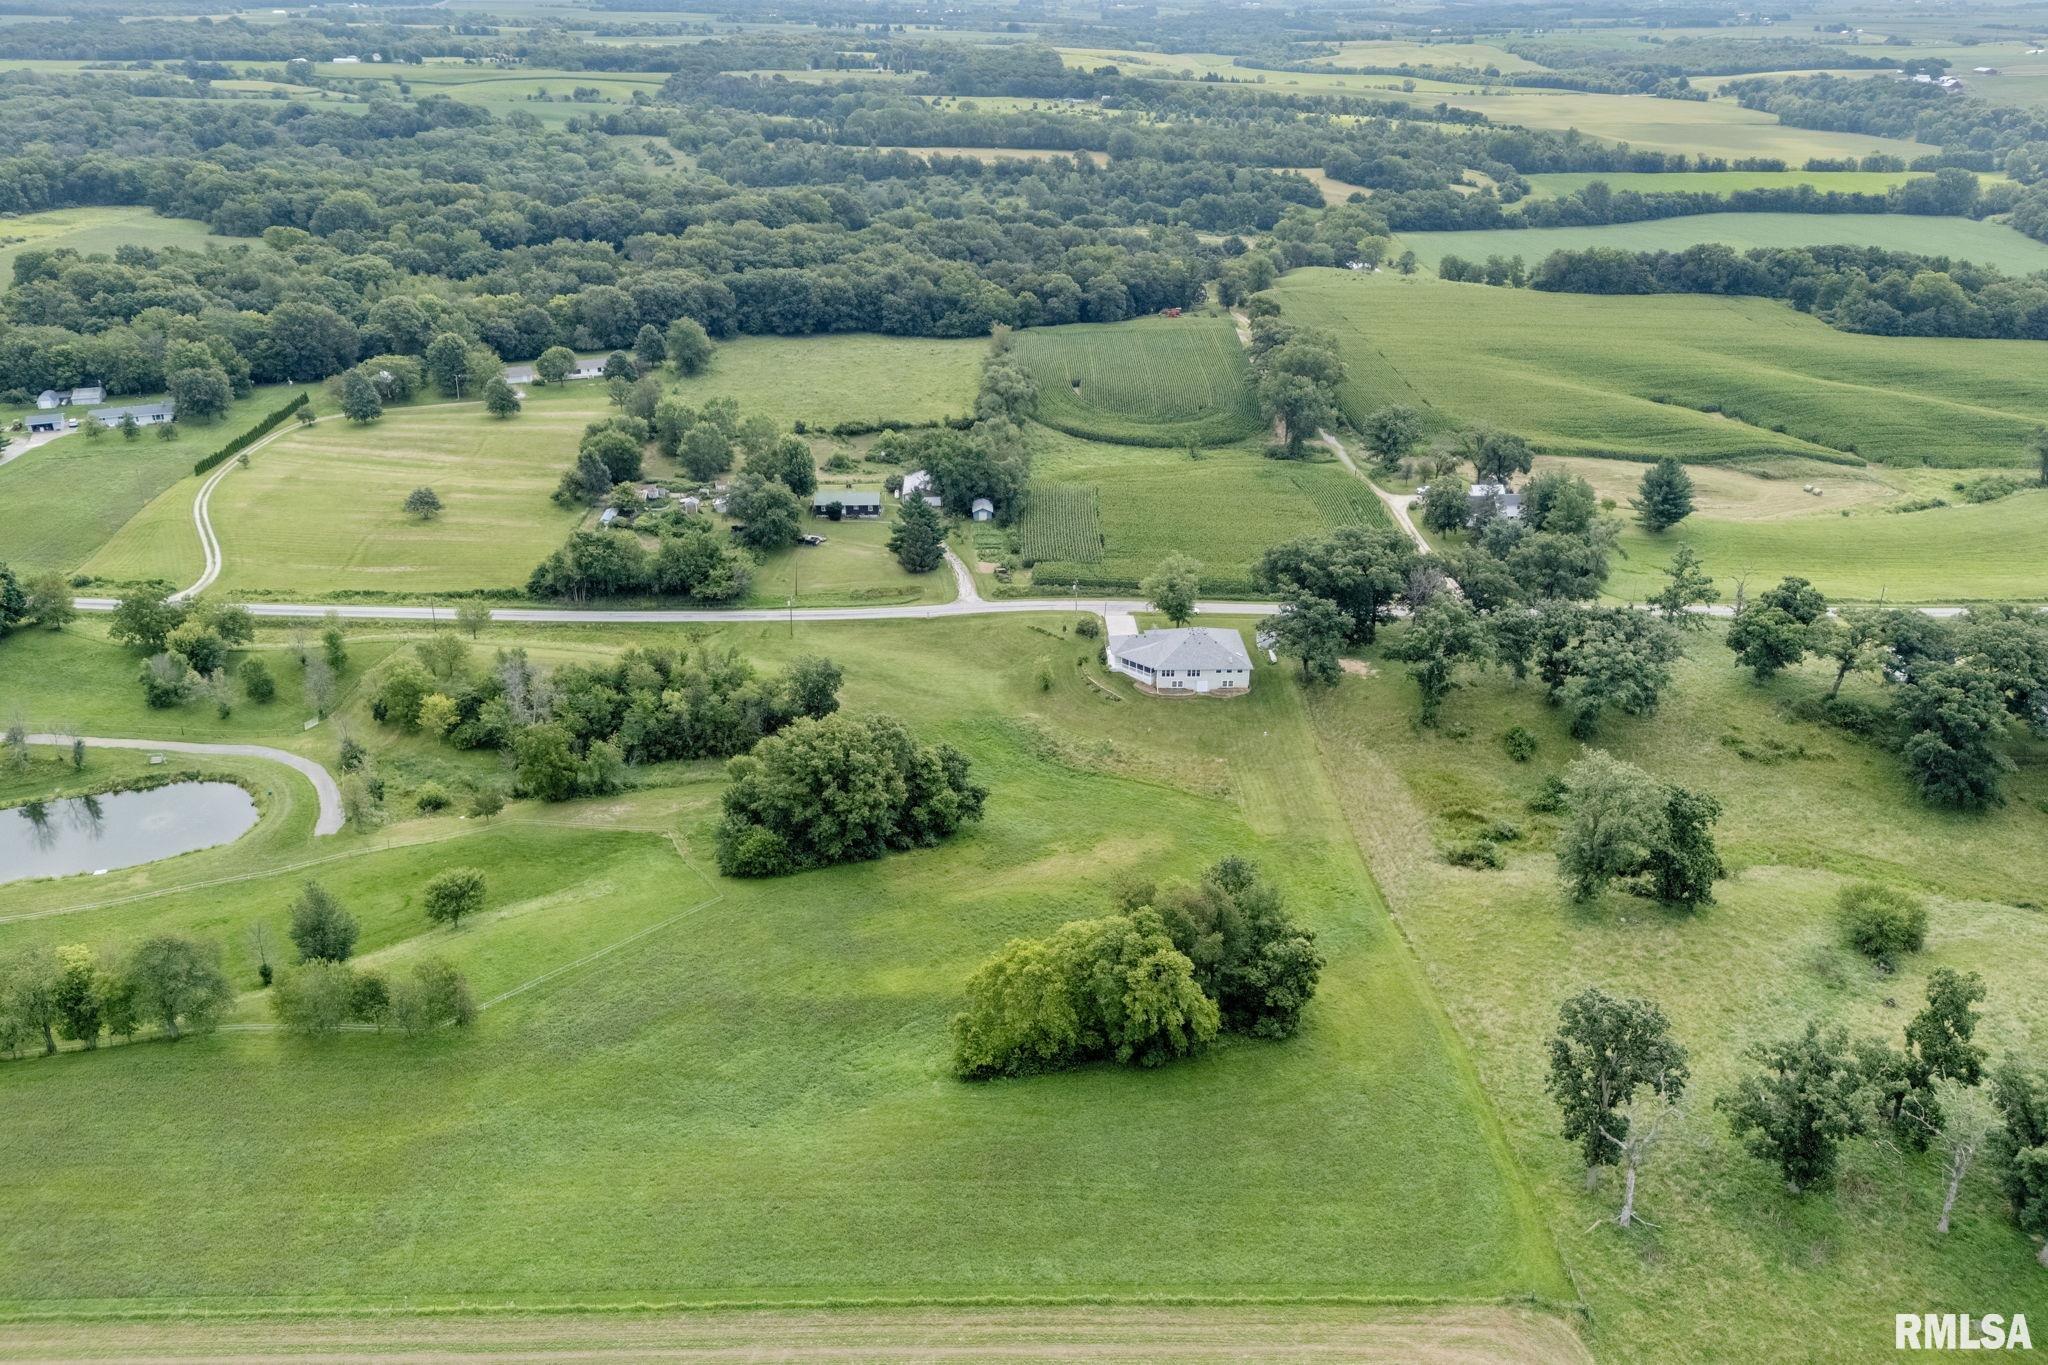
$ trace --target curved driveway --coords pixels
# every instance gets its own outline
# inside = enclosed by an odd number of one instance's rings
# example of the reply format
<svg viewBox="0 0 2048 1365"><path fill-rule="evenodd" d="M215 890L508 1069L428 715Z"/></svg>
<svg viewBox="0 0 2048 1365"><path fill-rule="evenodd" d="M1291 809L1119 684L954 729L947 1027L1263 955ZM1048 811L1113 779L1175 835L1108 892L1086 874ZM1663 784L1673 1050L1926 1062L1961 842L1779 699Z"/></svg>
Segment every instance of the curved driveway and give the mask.
<svg viewBox="0 0 2048 1365"><path fill-rule="evenodd" d="M252 757L289 766L307 778L312 784L318 798L318 812L314 832L318 836L333 835L343 828L344 816L338 786L329 772L321 765L307 758L278 749L260 745L78 736L90 747ZM26 738L32 745L68 746L74 737L33 733Z"/></svg>

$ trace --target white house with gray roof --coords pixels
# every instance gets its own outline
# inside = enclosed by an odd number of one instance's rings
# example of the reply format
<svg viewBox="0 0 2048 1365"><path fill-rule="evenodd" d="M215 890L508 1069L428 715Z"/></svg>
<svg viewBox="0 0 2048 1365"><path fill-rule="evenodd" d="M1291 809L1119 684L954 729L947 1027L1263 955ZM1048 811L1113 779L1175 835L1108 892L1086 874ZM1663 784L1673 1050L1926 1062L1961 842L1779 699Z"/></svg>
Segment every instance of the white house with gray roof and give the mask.
<svg viewBox="0 0 2048 1365"><path fill-rule="evenodd" d="M1106 655L1111 669L1132 679L1142 691L1159 696L1237 696L1251 689L1252 663L1241 636L1236 630L1198 627L1148 630L1134 635L1112 635Z"/></svg>

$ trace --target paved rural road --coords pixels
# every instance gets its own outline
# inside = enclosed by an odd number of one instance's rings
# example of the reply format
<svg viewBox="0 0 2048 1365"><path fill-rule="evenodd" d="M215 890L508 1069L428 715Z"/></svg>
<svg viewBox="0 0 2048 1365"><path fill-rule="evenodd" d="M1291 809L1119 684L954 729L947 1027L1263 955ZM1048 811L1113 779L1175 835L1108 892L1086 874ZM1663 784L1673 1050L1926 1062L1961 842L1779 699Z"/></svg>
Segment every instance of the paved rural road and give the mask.
<svg viewBox="0 0 2048 1365"><path fill-rule="evenodd" d="M279 749L257 745L82 736L84 743L92 747L251 757L286 765L301 773L312 783L318 798L318 813L314 831L317 836L333 835L343 828L344 818L338 786L329 772L321 765L309 759ZM26 738L33 745L68 746L74 737L32 733Z"/></svg>

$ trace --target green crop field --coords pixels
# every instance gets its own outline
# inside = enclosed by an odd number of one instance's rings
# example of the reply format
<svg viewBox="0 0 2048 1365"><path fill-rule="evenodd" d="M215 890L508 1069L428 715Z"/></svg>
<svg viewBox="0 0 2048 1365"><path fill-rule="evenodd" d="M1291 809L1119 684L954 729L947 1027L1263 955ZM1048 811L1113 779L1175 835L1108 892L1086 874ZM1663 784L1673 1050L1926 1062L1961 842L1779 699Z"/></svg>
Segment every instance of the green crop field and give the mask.
<svg viewBox="0 0 2048 1365"><path fill-rule="evenodd" d="M1520 255L1532 266L1554 251L1608 248L1629 251L1675 251L1703 243L1721 243L1737 250L1834 245L1851 245L1967 260L2019 275L2048 269L2048 247L2003 224L1956 217L1886 214L1714 213L1604 226L1403 233L1398 242L1432 267L1447 253L1478 261L1492 255Z"/></svg>
<svg viewBox="0 0 2048 1365"><path fill-rule="evenodd" d="M820 430L845 421L873 426L880 423L927 424L971 414L986 341L849 335L789 337L744 337L720 343L707 370L675 383L676 393L695 405L713 397L730 396L738 400L744 413L764 413L785 426L801 420Z"/></svg>
<svg viewBox="0 0 2048 1365"><path fill-rule="evenodd" d="M1071 560L1047 558L1033 569L1033 582L1053 593L1071 584L1129 592L1169 553L1182 552L1202 562L1204 590L1216 595L1252 593L1251 571L1266 547L1344 523L1388 524L1383 508L1365 485L1335 461L1291 462L1266 458L1257 447L1241 446L1208 451L1194 461L1184 451L1101 444L1044 432L1035 468L1034 504L1040 490L1050 488L1056 509L1078 499L1077 487L1093 490L1101 550L1096 557ZM1051 513L1042 525L1034 505L1022 529L1022 550L1066 533Z"/></svg>
<svg viewBox="0 0 2048 1365"><path fill-rule="evenodd" d="M1039 382L1039 421L1070 434L1103 441L1176 446L1218 444L1246 437L1259 429L1245 357L1229 317L1218 314L1189 315L1178 318L1144 318L1116 324L1033 328L1017 334L1017 358Z"/></svg>
<svg viewBox="0 0 2048 1365"><path fill-rule="evenodd" d="M846 668L849 709L883 708L966 748L993 792L986 822L941 848L765 883L718 879L706 859L722 778L708 765L645 774L646 787L603 802L513 807L488 826L439 816L308 841L305 789L270 797L264 823L245 842L106 877L0 886L0 951L35 942L116 946L169 926L226 944L246 1030L20 1063L0 1095L18 1175L0 1195L8 1225L39 1230L0 1245L5 1311L392 1305L782 1301L1336 1295L1559 1299L1572 1292L1468 1069L1356 852L1296 692L1274 668L1249 698L1188 713L1102 695L1119 687L1056 617L730 628L712 635L774 668L798 652L824 653ZM1226 852L1253 857L1278 880L1329 960L1304 1033L1287 1043L1240 1042L1156 1073L1101 1067L1018 1082L966 1086L947 1077L945 1025L973 965L1006 940L1103 907L1113 872L1183 877ZM364 1033L307 1042L269 1031L248 942L257 921L280 943L285 902L314 875L361 915L371 962L440 951L458 961L487 1005L473 1032L418 1042ZM416 907L425 875L455 863L487 869L486 910L459 930L430 929ZM338 721L284 742L332 762L337 724L368 741L394 793L421 741L396 742L355 702ZM674 631L578 628L523 639L493 627L479 647L528 642L544 657L594 657ZM62 675L134 689L132 660L65 631L35 657L71 647ZM11 645L0 653L0 690L38 714L58 703L56 673L24 674ZM123 1114L88 1142L68 1140L84 1112Z"/></svg>
<svg viewBox="0 0 2048 1365"><path fill-rule="evenodd" d="M1949 467L2020 464L2028 458L2025 443L2048 407L2048 374L2031 361L2033 343L1864 336L1842 333L1777 301L1673 295L1629 298L1579 296L1324 270L1288 274L1272 293L1288 318L1336 333L1350 372L1340 400L1352 422L1391 402L1417 406L1439 430L1482 421L1520 432L1546 452L1721 461L1794 455L1840 461L1849 445L1870 461Z"/></svg>
<svg viewBox="0 0 2048 1365"><path fill-rule="evenodd" d="M16 453L0 470L0 556L20 571L77 571L153 501L181 482L198 485L191 477L192 464L290 400L289 386L266 386L235 402L222 420L207 425L177 424L178 438L167 442L146 431L131 442L112 432L92 440L81 430ZM175 535L162 535L155 556L167 574L189 562L195 575L201 562L187 493L180 528L189 552L184 560L173 560ZM83 424L85 410L73 410Z"/></svg>
<svg viewBox="0 0 2048 1365"><path fill-rule="evenodd" d="M1018 532L1019 553L1028 561L1065 561L1078 564L1095 564L1101 559L1104 547L1098 507L1098 493L1094 486L1077 483L1040 483L1034 487Z"/></svg>
<svg viewBox="0 0 2048 1365"><path fill-rule="evenodd" d="M143 207L95 207L58 210L0 218L0 280L11 280L14 259L22 250L67 248L83 254L110 254L125 244L156 248L174 246L204 249L208 244L227 244L234 239L211 237L208 225L193 219L165 217Z"/></svg>
<svg viewBox="0 0 2048 1365"><path fill-rule="evenodd" d="M1808 1018L1844 1022L1854 1036L1897 1036L1936 966L1982 973L1988 992L1977 1037L1995 1057L2038 1058L2048 1043L2048 922L2037 907L2048 864L2048 744L2018 741L2009 803L1977 817L1942 812L1916 800L1887 747L1787 718L1788 703L1824 694L1831 671L1818 662L1759 689L1735 666L1717 626L1695 636L1655 717L1604 721L1597 746L1724 804L1715 836L1732 872L1711 906L1689 915L1619 895L1585 908L1564 901L1554 863L1557 820L1528 809L1543 783L1584 751L1537 684L1479 671L1446 706L1440 732L1415 726L1415 690L1402 664L1376 656L1377 676L1350 678L1309 709L1325 763L1340 784L1356 835L1504 1115L1511 1142L1538 1189L1588 1310L1587 1342L1598 1360L1649 1361L1729 1358L1728 1314L1765 1302L1769 1311L1744 1320L1740 1351L1753 1360L1873 1360L1893 1350L1893 1312L1918 1303L1998 1301L2033 1318L2048 1311L2048 1287L2031 1242L2008 1221L1994 1175L1981 1169L1964 1187L1950 1235L1934 1232L1943 1189L1937 1156L1899 1153L1867 1140L1846 1144L1839 1188L1830 1196L1789 1197L1773 1169L1742 1151L1711 1103L1747 1065L1741 1052L1754 1042L1793 1035ZM1590 986L1659 1003L1690 1056L1691 1078L1679 1121L1642 1177L1637 1211L1654 1226L1625 1234L1611 1224L1620 1194L1612 1173L1590 1192L1542 1080L1560 1001ZM1885 974L1840 947L1832 900L1857 878L1896 884L1931 900L1928 947ZM1450 867L1437 852L1497 819L1521 827L1501 871ZM1499 736L1514 725L1538 737L1538 754L1524 766L1507 760ZM1851 681L1852 693L1875 694L1876 682Z"/></svg>

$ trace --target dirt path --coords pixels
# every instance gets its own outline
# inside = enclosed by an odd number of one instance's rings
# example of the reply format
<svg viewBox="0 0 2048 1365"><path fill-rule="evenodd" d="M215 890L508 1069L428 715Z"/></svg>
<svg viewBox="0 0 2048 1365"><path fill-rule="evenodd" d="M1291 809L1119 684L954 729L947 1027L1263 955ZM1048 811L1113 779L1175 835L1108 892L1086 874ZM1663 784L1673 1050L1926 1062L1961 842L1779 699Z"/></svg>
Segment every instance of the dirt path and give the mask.
<svg viewBox="0 0 2048 1365"><path fill-rule="evenodd" d="M507 1315L391 1316L22 1323L0 1326L0 1360L101 1359L240 1362L283 1360L439 1362L476 1359L731 1362L872 1361L948 1365L952 1362L1018 1361L1219 1362L1229 1361L1414 1362L1420 1365L1480 1365L1481 1361L1579 1365L1592 1357L1564 1321L1525 1309L1475 1306L1426 1309L1262 1307L785 1310Z"/></svg>
<svg viewBox="0 0 2048 1365"><path fill-rule="evenodd" d="M1326 430L1319 430L1318 434L1321 441L1332 449L1341 463L1367 486L1385 506L1421 554L1429 554L1432 548L1412 520L1411 509L1416 500L1413 494L1392 494L1381 488L1363 471L1340 441Z"/></svg>

